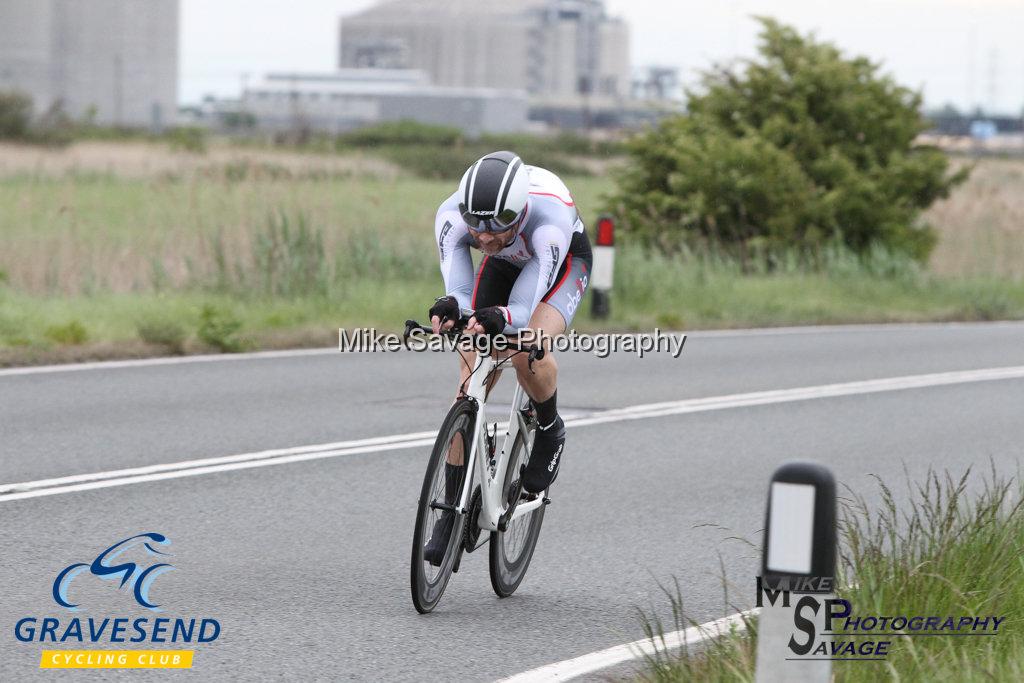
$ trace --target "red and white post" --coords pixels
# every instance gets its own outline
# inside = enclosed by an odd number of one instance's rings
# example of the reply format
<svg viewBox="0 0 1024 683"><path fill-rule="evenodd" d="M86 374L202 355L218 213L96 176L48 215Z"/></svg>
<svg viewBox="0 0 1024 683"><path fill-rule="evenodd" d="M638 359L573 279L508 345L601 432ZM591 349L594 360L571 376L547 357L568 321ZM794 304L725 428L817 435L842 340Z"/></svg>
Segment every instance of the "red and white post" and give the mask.
<svg viewBox="0 0 1024 683"><path fill-rule="evenodd" d="M591 274L592 302L592 317L601 319L607 318L610 312L610 292L612 288L614 267L614 221L609 215L600 215L597 221L597 233L594 251L593 273Z"/></svg>

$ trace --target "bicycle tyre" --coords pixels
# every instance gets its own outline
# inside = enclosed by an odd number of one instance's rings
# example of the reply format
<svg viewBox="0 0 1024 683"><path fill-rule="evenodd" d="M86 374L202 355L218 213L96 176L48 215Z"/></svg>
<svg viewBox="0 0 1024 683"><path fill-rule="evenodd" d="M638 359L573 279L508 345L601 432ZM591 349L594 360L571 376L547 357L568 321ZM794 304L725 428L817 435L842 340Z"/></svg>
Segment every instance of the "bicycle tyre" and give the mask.
<svg viewBox="0 0 1024 683"><path fill-rule="evenodd" d="M516 591L525 576L536 547L544 517L546 505L542 505L527 514L513 521L505 532L495 531L491 532L489 544L489 569L491 584L494 591L501 598L508 597ZM506 471L503 491L507 491L512 482L519 476L520 465L526 462L529 456L523 437L520 431L513 446L509 465ZM513 559L508 556L505 542L511 533L514 537L517 533L521 535L523 546Z"/></svg>
<svg viewBox="0 0 1024 683"><path fill-rule="evenodd" d="M463 463L467 462L477 410L475 404L466 399L460 399L452 406L443 422L431 452L417 508L416 524L413 538L410 574L412 599L417 611L422 614L429 613L436 607L446 588L462 550L462 544L466 514L457 514L455 523L444 558L433 579L428 574L428 564L424 559L424 546L428 541L438 512L430 506L436 494L438 478L443 488L444 478L444 464L451 442L459 432L463 434ZM467 471L466 475L472 478L473 473Z"/></svg>

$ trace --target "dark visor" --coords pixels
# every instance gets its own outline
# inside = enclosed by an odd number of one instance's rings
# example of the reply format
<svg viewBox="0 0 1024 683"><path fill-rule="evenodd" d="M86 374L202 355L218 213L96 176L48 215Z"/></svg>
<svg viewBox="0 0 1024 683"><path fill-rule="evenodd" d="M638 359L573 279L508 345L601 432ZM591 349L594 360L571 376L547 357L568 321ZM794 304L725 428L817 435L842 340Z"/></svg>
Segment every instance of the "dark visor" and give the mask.
<svg viewBox="0 0 1024 683"><path fill-rule="evenodd" d="M505 209L496 216L479 216L470 212L464 203L459 203L459 209L463 218L468 225L475 230L486 232L503 232L514 226L520 214L510 209Z"/></svg>

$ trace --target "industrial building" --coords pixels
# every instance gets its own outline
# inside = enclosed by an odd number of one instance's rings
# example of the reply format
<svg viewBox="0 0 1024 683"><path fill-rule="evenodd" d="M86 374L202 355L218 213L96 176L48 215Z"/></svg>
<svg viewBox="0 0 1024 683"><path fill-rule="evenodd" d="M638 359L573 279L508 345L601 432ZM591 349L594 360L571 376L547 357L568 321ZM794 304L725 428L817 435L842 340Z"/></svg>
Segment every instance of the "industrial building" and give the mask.
<svg viewBox="0 0 1024 683"><path fill-rule="evenodd" d="M425 123L457 127L470 135L522 131L527 123L527 101L524 93L497 89L438 87L430 85L429 75L420 70L363 68L316 74L286 73L269 75L244 91L237 110L252 115L260 128L275 131L315 130L336 133L377 122L413 119Z"/></svg>
<svg viewBox="0 0 1024 683"><path fill-rule="evenodd" d="M505 0L497 4L472 0L386 0L366 10L340 19L340 67L349 68L423 69L436 86L466 88L497 88L526 91L533 103L549 106L576 106L583 97L596 107L612 106L630 97L629 27L622 20L606 15L603 0Z"/></svg>
<svg viewBox="0 0 1024 683"><path fill-rule="evenodd" d="M97 124L155 128L174 123L177 106L179 0L1 0L0 5L0 90L19 90L31 96L38 114L57 107L75 119L92 118Z"/></svg>

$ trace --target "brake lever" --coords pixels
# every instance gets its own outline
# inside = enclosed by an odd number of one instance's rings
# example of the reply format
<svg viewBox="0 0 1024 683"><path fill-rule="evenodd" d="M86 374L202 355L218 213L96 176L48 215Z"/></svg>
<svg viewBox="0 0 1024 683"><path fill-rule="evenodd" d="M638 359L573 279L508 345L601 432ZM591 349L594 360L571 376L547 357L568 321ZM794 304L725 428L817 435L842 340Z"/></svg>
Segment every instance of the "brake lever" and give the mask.
<svg viewBox="0 0 1024 683"><path fill-rule="evenodd" d="M408 342L409 338L414 331L419 331L426 334L433 334L432 328L427 326L422 325L415 320L407 319L405 323L405 329L403 335L403 340L404 344L408 349ZM461 316L458 320L453 320L454 324L453 328L441 332L440 334L450 337L458 337L464 330L469 320L468 316Z"/></svg>
<svg viewBox="0 0 1024 683"><path fill-rule="evenodd" d="M403 338L404 345L408 348L408 344L409 338L415 330L427 334L431 334L432 330L431 328L424 326L413 320L406 320Z"/></svg>
<svg viewBox="0 0 1024 683"><path fill-rule="evenodd" d="M408 318L405 322L405 327L403 337L404 346L408 347L408 341L411 334L413 330L421 326L415 321Z"/></svg>
<svg viewBox="0 0 1024 683"><path fill-rule="evenodd" d="M532 368L534 361L542 360L545 354L545 350L542 348L536 348L530 350L528 357L528 368L531 374L535 374Z"/></svg>

